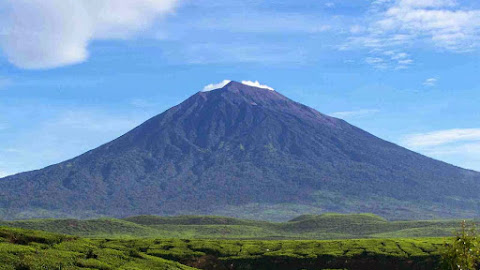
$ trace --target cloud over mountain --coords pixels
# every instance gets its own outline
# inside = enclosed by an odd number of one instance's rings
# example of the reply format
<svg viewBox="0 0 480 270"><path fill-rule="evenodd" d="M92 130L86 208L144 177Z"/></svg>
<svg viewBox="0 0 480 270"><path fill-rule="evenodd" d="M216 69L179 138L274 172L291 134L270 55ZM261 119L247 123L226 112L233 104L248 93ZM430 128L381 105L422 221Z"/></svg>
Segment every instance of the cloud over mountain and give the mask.
<svg viewBox="0 0 480 270"><path fill-rule="evenodd" d="M226 85L232 81L230 80L223 80L222 82L209 84L204 87L203 90L204 91L209 91L221 88L225 86Z"/></svg>
<svg viewBox="0 0 480 270"><path fill-rule="evenodd" d="M203 89L204 92L213 90L217 89L222 88L231 82L231 80L224 80L221 82L217 83L213 83L205 86ZM241 82L241 83L245 85L260 88L267 89L273 91L275 90L271 87L270 86L261 84L258 80L256 81L251 81L245 80Z"/></svg>

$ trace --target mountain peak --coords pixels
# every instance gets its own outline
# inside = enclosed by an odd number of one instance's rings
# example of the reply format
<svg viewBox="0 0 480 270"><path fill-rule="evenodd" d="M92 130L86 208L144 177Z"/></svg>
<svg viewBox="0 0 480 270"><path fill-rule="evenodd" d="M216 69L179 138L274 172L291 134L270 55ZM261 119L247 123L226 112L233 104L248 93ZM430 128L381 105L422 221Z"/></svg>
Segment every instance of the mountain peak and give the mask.
<svg viewBox="0 0 480 270"><path fill-rule="evenodd" d="M216 87L214 89L201 91L192 97L194 101L199 97L204 101L209 100L208 105L209 108L215 108L218 106L223 106L223 101L234 104L240 104L245 103L254 106L258 105L272 109L274 108L284 110L286 109L291 111L291 113L297 113L292 110L296 111L301 107L305 109L306 107L299 104L289 99L272 88L265 85L261 85L257 80L256 82L244 81L240 82L236 81L225 81L221 84L213 85L209 85L210 88ZM190 106L196 102L188 102L184 105Z"/></svg>
<svg viewBox="0 0 480 270"><path fill-rule="evenodd" d="M207 92L220 89L226 90L234 88L235 89L246 88L246 87L264 90L276 91L271 87L267 85L263 85L258 81L249 81L245 80L240 82L229 80L222 80L224 81L214 84L210 84L204 87L203 91L201 92Z"/></svg>

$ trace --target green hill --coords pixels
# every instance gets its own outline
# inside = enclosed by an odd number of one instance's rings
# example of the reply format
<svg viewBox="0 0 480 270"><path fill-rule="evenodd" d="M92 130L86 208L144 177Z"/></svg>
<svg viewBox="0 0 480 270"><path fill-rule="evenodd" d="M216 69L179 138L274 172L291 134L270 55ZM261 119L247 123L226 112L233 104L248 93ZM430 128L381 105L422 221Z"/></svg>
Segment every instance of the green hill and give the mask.
<svg viewBox="0 0 480 270"><path fill-rule="evenodd" d="M146 225L168 225L166 224L175 225L262 225L268 223L262 221L246 220L240 219L227 217L211 216L179 216L171 217L149 216L136 216L123 219L124 220L133 222L137 224Z"/></svg>
<svg viewBox="0 0 480 270"><path fill-rule="evenodd" d="M51 232L88 237L102 236L117 237L145 237L155 235L158 231L149 227L126 221L117 219L102 219L86 220L64 219L41 219L35 220L29 220L9 222L0 222L0 225Z"/></svg>
<svg viewBox="0 0 480 270"><path fill-rule="evenodd" d="M460 220L398 221L388 221L380 217L369 214L324 214L322 215L305 215L283 223L279 223L210 216L182 216L174 217L140 216L123 219L96 219L92 220L52 219L17 221L0 221L0 225L53 232L88 237L129 238L148 238L231 239L338 239L373 238L440 237L449 236L455 231L459 224Z"/></svg>
<svg viewBox="0 0 480 270"><path fill-rule="evenodd" d="M25 269L67 269L71 270L92 269L112 270L117 269L130 269L191 270L195 269L214 270L235 270L306 269L310 270L331 269L354 269L358 270L383 269L435 269L439 261L439 255L442 250L444 240L439 238L399 239L330 240L326 241L315 240L284 240L280 241L264 240L220 240L142 239L89 239L29 230L0 227L0 269L16 270Z"/></svg>

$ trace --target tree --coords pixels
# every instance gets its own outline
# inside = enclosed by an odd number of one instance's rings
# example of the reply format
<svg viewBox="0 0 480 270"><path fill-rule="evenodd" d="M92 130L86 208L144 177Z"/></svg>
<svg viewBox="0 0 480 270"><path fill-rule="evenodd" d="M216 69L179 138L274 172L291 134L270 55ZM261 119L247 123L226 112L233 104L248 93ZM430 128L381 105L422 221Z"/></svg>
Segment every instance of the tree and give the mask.
<svg viewBox="0 0 480 270"><path fill-rule="evenodd" d="M443 269L450 270L477 270L480 266L480 256L479 241L477 237L477 231L474 223L469 224L464 220L461 224L461 228L452 239L451 242L446 244L446 248L442 256Z"/></svg>

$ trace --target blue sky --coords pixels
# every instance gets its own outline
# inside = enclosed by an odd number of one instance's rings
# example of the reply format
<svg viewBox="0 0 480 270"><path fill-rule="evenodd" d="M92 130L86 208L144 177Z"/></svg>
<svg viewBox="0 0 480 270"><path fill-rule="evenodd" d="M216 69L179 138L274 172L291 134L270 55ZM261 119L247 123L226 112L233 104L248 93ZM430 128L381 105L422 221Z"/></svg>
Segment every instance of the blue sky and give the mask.
<svg viewBox="0 0 480 270"><path fill-rule="evenodd" d="M207 85L227 79L259 81L272 87L283 94L327 114L342 118L380 137L432 157L466 168L480 170L480 87L478 83L480 42L480 5L477 1L443 0L303 0L241 0L124 0L5 0L0 6L0 176L39 168L68 159L115 138L151 117L182 101Z"/></svg>

